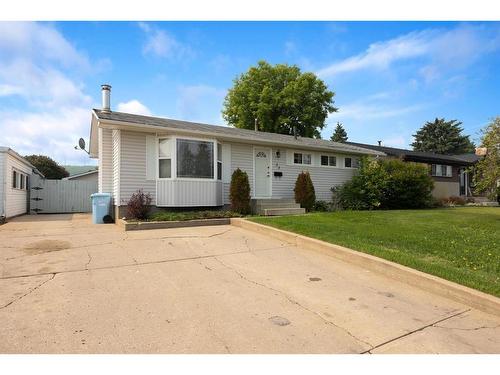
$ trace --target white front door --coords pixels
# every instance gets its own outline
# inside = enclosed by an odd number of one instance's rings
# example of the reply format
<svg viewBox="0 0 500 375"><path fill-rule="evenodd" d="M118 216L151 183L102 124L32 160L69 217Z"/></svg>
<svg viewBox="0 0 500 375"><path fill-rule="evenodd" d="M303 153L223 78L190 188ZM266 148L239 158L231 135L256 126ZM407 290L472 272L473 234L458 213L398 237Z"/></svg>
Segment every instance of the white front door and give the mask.
<svg viewBox="0 0 500 375"><path fill-rule="evenodd" d="M255 178L255 191L254 196L258 198L267 197L271 197L271 150L263 148L254 148L255 172L254 170Z"/></svg>

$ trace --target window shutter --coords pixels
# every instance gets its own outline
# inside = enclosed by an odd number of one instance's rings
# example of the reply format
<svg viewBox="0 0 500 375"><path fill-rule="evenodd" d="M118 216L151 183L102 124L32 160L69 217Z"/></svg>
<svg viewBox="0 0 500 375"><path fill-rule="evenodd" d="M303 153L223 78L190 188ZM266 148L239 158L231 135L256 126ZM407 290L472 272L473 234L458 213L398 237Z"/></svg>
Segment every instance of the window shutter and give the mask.
<svg viewBox="0 0 500 375"><path fill-rule="evenodd" d="M222 181L225 183L230 183L231 181L231 145L229 144L224 143L223 145L222 143Z"/></svg>
<svg viewBox="0 0 500 375"><path fill-rule="evenodd" d="M157 157L156 146L157 144L156 137L152 135L147 135L146 138L146 180L156 180L156 171Z"/></svg>

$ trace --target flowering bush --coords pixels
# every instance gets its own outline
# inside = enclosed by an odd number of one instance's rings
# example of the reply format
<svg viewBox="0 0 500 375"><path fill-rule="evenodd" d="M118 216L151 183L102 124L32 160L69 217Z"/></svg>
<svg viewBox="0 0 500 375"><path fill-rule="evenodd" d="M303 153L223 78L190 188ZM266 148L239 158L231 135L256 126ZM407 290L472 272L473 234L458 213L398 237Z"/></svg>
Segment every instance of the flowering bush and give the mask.
<svg viewBox="0 0 500 375"><path fill-rule="evenodd" d="M142 220L146 219L150 211L152 199L150 193L144 193L142 189L140 189L133 193L127 204L127 218L130 218Z"/></svg>

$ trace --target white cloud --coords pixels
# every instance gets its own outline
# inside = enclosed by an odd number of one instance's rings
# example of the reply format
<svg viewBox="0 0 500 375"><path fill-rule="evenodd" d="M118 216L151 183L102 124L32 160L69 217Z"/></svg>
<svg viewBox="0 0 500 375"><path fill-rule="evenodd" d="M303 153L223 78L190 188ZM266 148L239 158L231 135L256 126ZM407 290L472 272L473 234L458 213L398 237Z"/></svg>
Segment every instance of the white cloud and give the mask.
<svg viewBox="0 0 500 375"><path fill-rule="evenodd" d="M74 151L74 146L80 137L88 138L92 100L84 91L84 86L75 76L88 74L91 70L88 58L84 53L79 51L58 31L51 24L28 22L17 23L9 22L0 22L0 101L15 98L14 105L2 106L0 117L0 131L2 135L2 146L8 146L23 154L41 153L50 156L62 163L91 163L86 153Z"/></svg>
<svg viewBox="0 0 500 375"><path fill-rule="evenodd" d="M423 105L394 106L390 106L381 104L370 104L359 102L355 103L347 104L340 107L339 111L334 113L329 116L329 119L333 119L343 121L346 119L361 120L379 119L395 117L415 112L422 109Z"/></svg>
<svg viewBox="0 0 500 375"><path fill-rule="evenodd" d="M395 62L419 58L424 58L430 66L421 71L425 79L435 79L440 69L461 68L468 66L484 54L500 48L500 42L498 29L494 28L475 27L466 25L447 31L432 29L409 33L390 40L371 44L365 52L334 63L319 70L317 74L324 78L335 76L342 74L364 70L382 70L390 68Z"/></svg>
<svg viewBox="0 0 500 375"><path fill-rule="evenodd" d="M60 63L67 67L70 66L78 66L81 68L88 68L90 64L86 55L79 51L57 31L54 27L49 24L43 24L32 22L0 22L0 58L4 58L8 56L15 56L16 58L39 59Z"/></svg>
<svg viewBox="0 0 500 375"><path fill-rule="evenodd" d="M191 58L194 54L193 50L188 46L180 42L172 35L163 30L157 28L143 22L139 22L139 27L143 30L147 37L146 41L143 47L143 53L146 55L151 55L163 58L176 59L180 59Z"/></svg>
<svg viewBox="0 0 500 375"><path fill-rule="evenodd" d="M3 146L10 146L22 155L33 154L42 154L50 156L60 163L72 163L87 164L91 162L87 155L81 151L76 151L74 147L81 136L88 142L91 115L88 108L76 107L66 107L56 111L33 112L17 111L0 112L2 122L1 129Z"/></svg>
<svg viewBox="0 0 500 375"><path fill-rule="evenodd" d="M134 99L127 102L123 102L118 104L116 109L120 112L130 113L134 114L150 116L151 115L151 111L143 104L139 101L135 99Z"/></svg>

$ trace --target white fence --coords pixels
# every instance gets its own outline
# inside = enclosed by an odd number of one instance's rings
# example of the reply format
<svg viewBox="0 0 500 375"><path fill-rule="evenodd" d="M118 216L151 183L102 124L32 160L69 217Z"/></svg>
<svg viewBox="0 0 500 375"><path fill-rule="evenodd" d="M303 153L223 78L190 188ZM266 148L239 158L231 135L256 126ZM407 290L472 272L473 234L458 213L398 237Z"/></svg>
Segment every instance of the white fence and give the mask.
<svg viewBox="0 0 500 375"><path fill-rule="evenodd" d="M58 180L49 180L40 178L39 176L33 175L31 180L30 193L30 211L38 213L66 213L91 212L92 208L90 195L98 191L98 186L97 181Z"/></svg>

